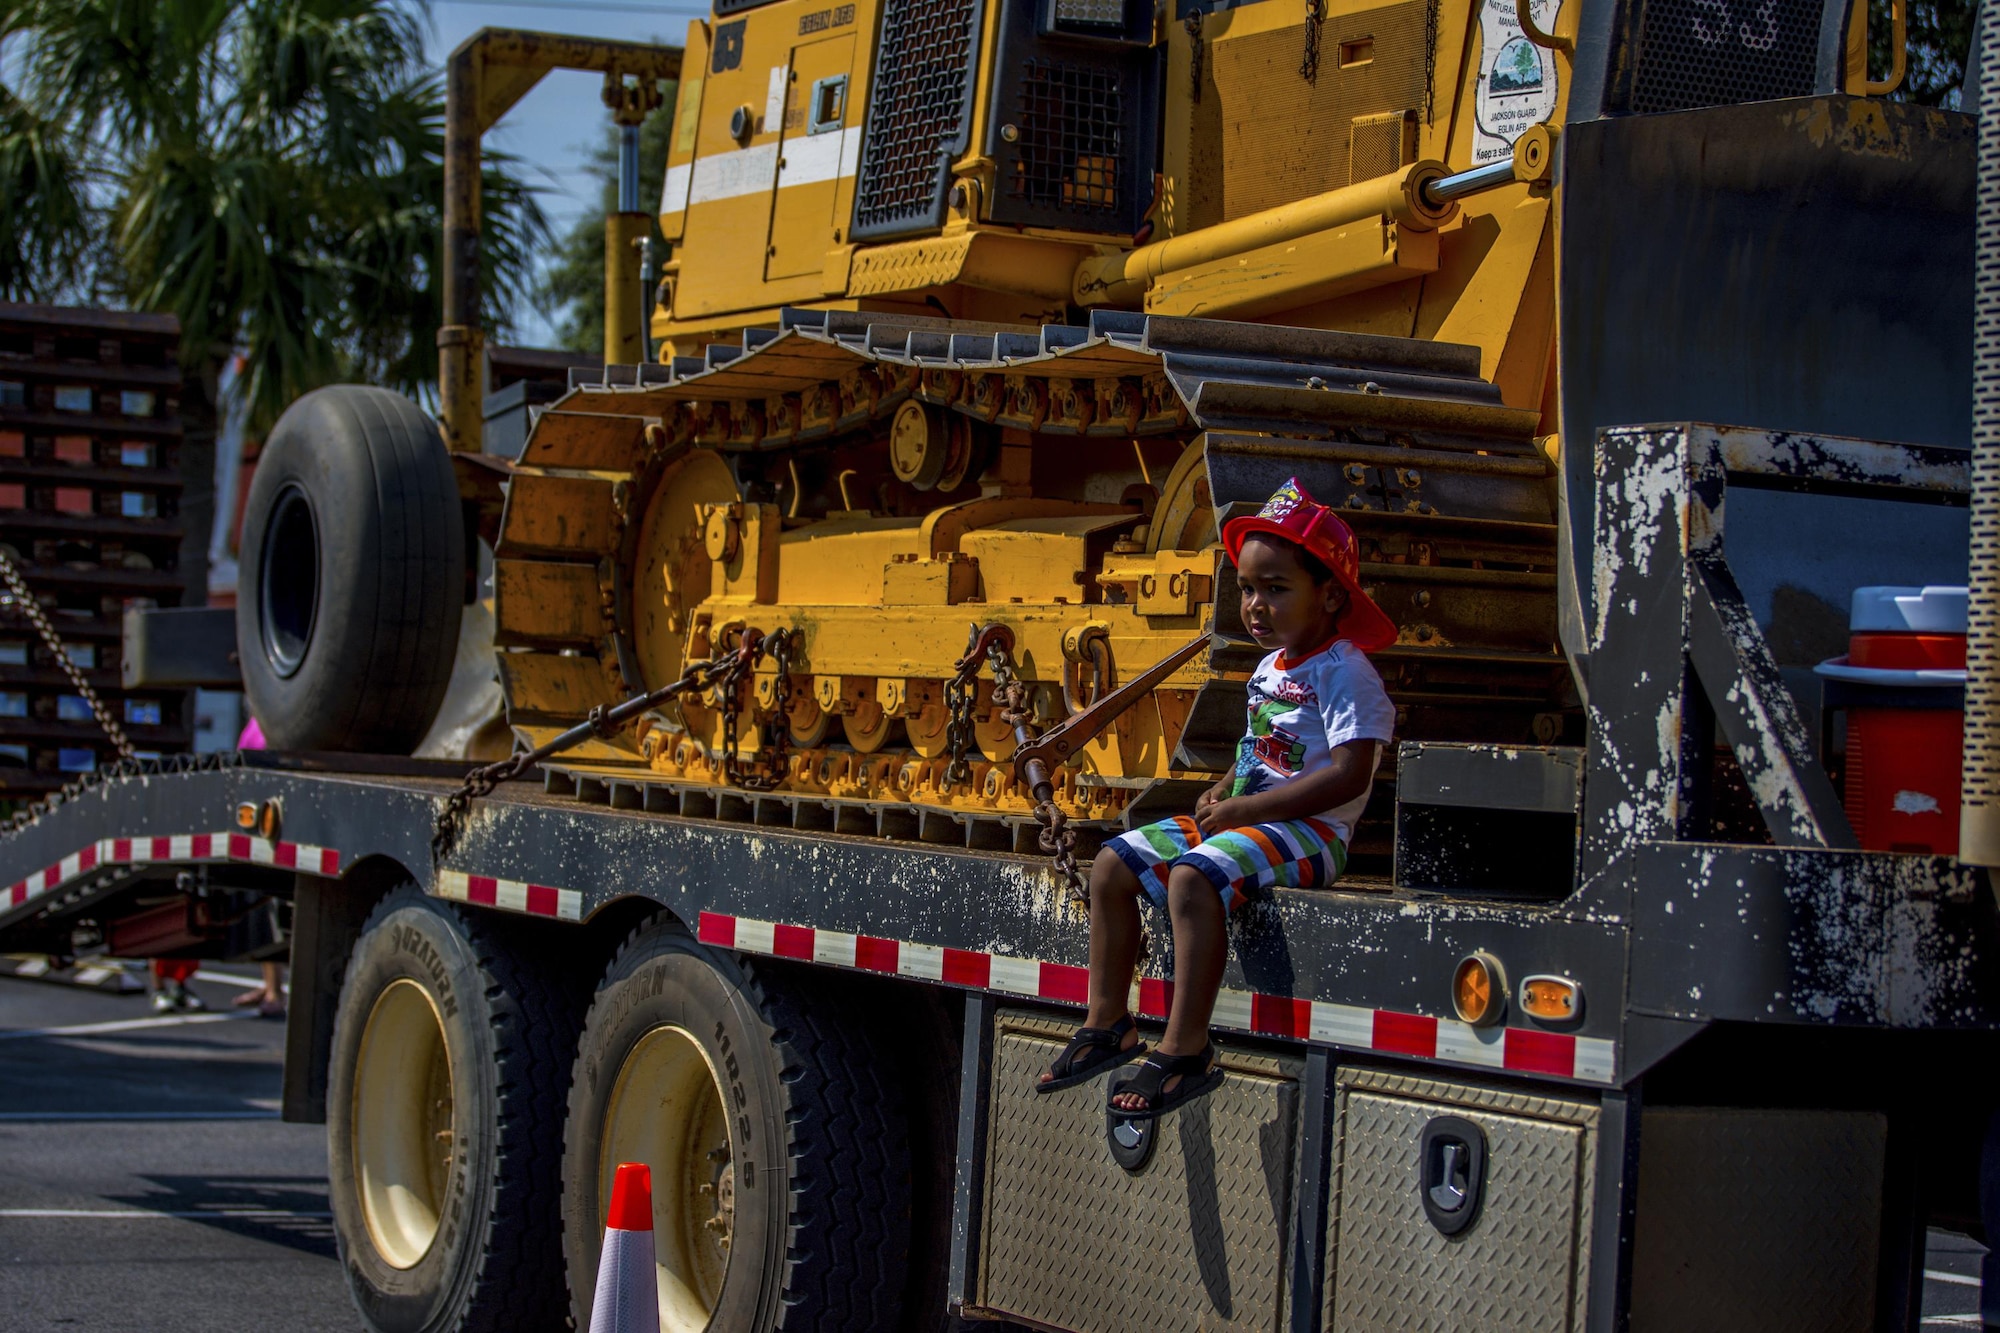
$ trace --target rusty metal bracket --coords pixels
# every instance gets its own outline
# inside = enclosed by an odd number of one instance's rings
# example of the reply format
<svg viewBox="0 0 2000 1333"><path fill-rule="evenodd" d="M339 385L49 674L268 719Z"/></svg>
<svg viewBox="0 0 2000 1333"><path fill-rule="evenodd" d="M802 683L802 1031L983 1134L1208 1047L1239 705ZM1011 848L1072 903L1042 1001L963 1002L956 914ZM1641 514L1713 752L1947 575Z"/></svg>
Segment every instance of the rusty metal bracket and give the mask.
<svg viewBox="0 0 2000 1333"><path fill-rule="evenodd" d="M1014 775L1038 802L1049 799L1053 791L1053 772L1113 723L1124 712L1211 643L1210 635L1204 633L1159 661L1127 683L1034 740L1021 744L1013 758Z"/></svg>
<svg viewBox="0 0 2000 1333"><path fill-rule="evenodd" d="M1777 846L1853 848L1858 844L1835 787L1813 753L1812 739L1759 627L1725 563L1696 555L1689 564L1689 658L1758 805L1761 817Z"/></svg>
<svg viewBox="0 0 2000 1333"><path fill-rule="evenodd" d="M1850 851L1857 841L1834 785L1815 754L1811 733L1727 561L1724 538L1728 491L1734 486L1893 500L1922 506L1964 504L1971 474L1963 451L1799 434L1678 423L1604 430L1597 440L1594 555L1598 596L1590 637L1594 675L1622 688L1593 690L1581 862L1584 883L1603 875L1629 848L1654 842L1704 842L1712 840L1709 741L1718 725L1765 827L1777 846Z"/></svg>

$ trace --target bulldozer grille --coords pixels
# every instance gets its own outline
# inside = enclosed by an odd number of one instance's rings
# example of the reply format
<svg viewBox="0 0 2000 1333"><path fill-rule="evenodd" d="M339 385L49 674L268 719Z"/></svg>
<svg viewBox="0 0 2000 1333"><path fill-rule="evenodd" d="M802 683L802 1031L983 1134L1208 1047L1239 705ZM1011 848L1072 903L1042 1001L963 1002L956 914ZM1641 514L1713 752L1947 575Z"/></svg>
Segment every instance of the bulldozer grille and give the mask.
<svg viewBox="0 0 2000 1333"><path fill-rule="evenodd" d="M1625 17L1624 87L1612 86L1606 109L1614 113L1645 114L1810 95L1816 91L1820 42L1826 11L1824 0L1630 0Z"/></svg>
<svg viewBox="0 0 2000 1333"><path fill-rule="evenodd" d="M1123 42L1074 40L1072 35L1051 36L1038 28L1039 3L1015 3L1002 7L993 96L981 134L998 170L990 218L996 223L1129 235L1138 225L1149 200L1158 123L1158 63L1152 51Z"/></svg>
<svg viewBox="0 0 2000 1333"><path fill-rule="evenodd" d="M942 224L949 165L967 147L981 0L889 0L884 6L875 74L859 166L852 237L872 240L926 230Z"/></svg>
<svg viewBox="0 0 2000 1333"><path fill-rule="evenodd" d="M1034 206L1078 213L1116 213L1120 205L1118 182L1124 112L1120 80L1115 69L1075 65L1046 59L1028 61L1016 98L1017 153L1004 184L1008 197Z"/></svg>

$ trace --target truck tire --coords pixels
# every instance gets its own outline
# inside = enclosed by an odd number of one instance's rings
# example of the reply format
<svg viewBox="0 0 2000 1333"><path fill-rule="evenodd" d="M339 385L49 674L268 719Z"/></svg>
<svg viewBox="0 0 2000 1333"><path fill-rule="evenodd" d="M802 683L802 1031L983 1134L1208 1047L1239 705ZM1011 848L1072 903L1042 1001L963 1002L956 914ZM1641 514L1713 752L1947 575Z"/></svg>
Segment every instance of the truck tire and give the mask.
<svg viewBox="0 0 2000 1333"><path fill-rule="evenodd" d="M646 1161L652 1168L662 1332L855 1333L899 1328L910 1235L910 1166L905 1112L880 1056L837 1000L798 992L785 978L702 946L669 918L635 930L613 960L593 1002L580 1044L565 1136L563 1222L575 1328L589 1328L610 1173L623 1161Z"/></svg>
<svg viewBox="0 0 2000 1333"><path fill-rule="evenodd" d="M380 1333L433 1333L562 1328L566 1313L558 1218L560 1129L582 998L508 945L506 923L481 919L405 885L393 891L375 908L353 950L335 1018L327 1109L330 1193L340 1253L351 1293L368 1327Z"/></svg>
<svg viewBox="0 0 2000 1333"><path fill-rule="evenodd" d="M249 706L274 748L408 754L426 734L447 687L459 638L465 567L463 516L452 466L434 421L402 395L369 386L334 386L309 393L286 409L263 448L246 502L240 565L243 582L237 617L238 652Z"/></svg>

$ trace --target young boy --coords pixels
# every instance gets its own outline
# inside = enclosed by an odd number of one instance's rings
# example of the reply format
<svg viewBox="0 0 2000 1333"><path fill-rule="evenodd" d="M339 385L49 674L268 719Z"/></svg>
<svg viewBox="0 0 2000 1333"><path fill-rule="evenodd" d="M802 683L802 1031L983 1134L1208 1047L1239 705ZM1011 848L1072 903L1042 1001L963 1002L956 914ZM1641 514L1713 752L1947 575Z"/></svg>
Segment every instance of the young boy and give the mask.
<svg viewBox="0 0 2000 1333"><path fill-rule="evenodd" d="M1038 1083L1039 1093L1074 1086L1144 1054L1128 1004L1140 940L1139 894L1169 910L1174 940L1174 983L1169 1020L1157 1052L1111 1090L1110 1105L1134 1119L1157 1117L1210 1091L1222 1079L1208 1027L1226 961L1226 915L1271 887L1317 888L1334 882L1345 866L1347 841L1370 793L1379 747L1392 739L1395 713L1377 673L1363 654L1394 642L1397 629L1359 586L1356 540L1346 524L1292 479L1256 515L1227 522L1222 540L1238 571L1243 622L1260 647L1271 650L1249 680L1249 719L1233 773L1199 796L1194 813L1130 831L1105 846L1092 865L1089 1005L1086 1021Z"/></svg>

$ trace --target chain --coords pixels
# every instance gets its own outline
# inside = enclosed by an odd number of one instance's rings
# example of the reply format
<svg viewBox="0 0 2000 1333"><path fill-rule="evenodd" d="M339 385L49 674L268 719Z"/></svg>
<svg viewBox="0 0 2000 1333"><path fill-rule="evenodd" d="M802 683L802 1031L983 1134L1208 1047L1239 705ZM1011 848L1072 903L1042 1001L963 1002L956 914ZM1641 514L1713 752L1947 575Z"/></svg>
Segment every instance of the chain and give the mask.
<svg viewBox="0 0 2000 1333"><path fill-rule="evenodd" d="M462 836L473 801L483 798L502 784L516 778L540 762L594 737L607 740L617 735L627 721L684 692L705 689L726 673L740 673L748 649L720 658L691 662L679 679L655 691L633 696L607 709L601 705L592 709L584 722L565 731L539 747L472 770L458 789L446 797L437 817L431 842L433 865L441 864Z"/></svg>
<svg viewBox="0 0 2000 1333"><path fill-rule="evenodd" d="M724 673L716 689L717 697L715 701L723 714L724 736L722 751L722 767L725 780L734 786L739 780L737 771L739 741L738 732L741 684L745 669L739 654Z"/></svg>
<svg viewBox="0 0 2000 1333"><path fill-rule="evenodd" d="M1186 16L1184 26L1190 41L1190 101L1197 103L1201 102L1205 50L1202 40L1204 16L1203 11L1197 8Z"/></svg>
<svg viewBox="0 0 2000 1333"><path fill-rule="evenodd" d="M1055 869L1063 879L1072 900L1088 911L1089 899L1086 885L1075 856L1076 832L1068 826L1067 816L1052 798L1035 803L1033 815L1043 825L1038 839L1041 850L1050 855ZM995 680L994 699L1002 720L1017 731L1034 732L1030 690L1019 679L1005 650L996 642L988 645L987 656Z"/></svg>
<svg viewBox="0 0 2000 1333"><path fill-rule="evenodd" d="M0 597L0 603L15 607L29 620L89 708L122 760L137 760L137 753L117 720L112 716L82 672L75 664L12 557L4 548L0 548L0 581L4 581L5 591Z"/></svg>
<svg viewBox="0 0 2000 1333"><path fill-rule="evenodd" d="M969 654L944 688L944 699L947 711L946 751L950 758L945 773L945 783L953 785L966 781L971 774L967 755L974 737L974 707L977 693L976 682L980 661L976 655Z"/></svg>
<svg viewBox="0 0 2000 1333"><path fill-rule="evenodd" d="M747 653L739 653L722 680L720 705L724 714L723 771L727 782L750 791L770 791L783 783L787 776L787 750L790 738L788 712L791 696L790 673L794 632L782 629L752 640L746 630ZM739 759L738 719L741 707L740 694L743 677L768 650L774 658L777 672L774 694L776 721L763 733L764 765L762 772L742 768Z"/></svg>
<svg viewBox="0 0 2000 1333"><path fill-rule="evenodd" d="M1300 69L1301 78L1309 84L1315 84L1319 65L1321 27L1323 15L1323 0L1306 0L1306 16L1304 28L1304 47Z"/></svg>

